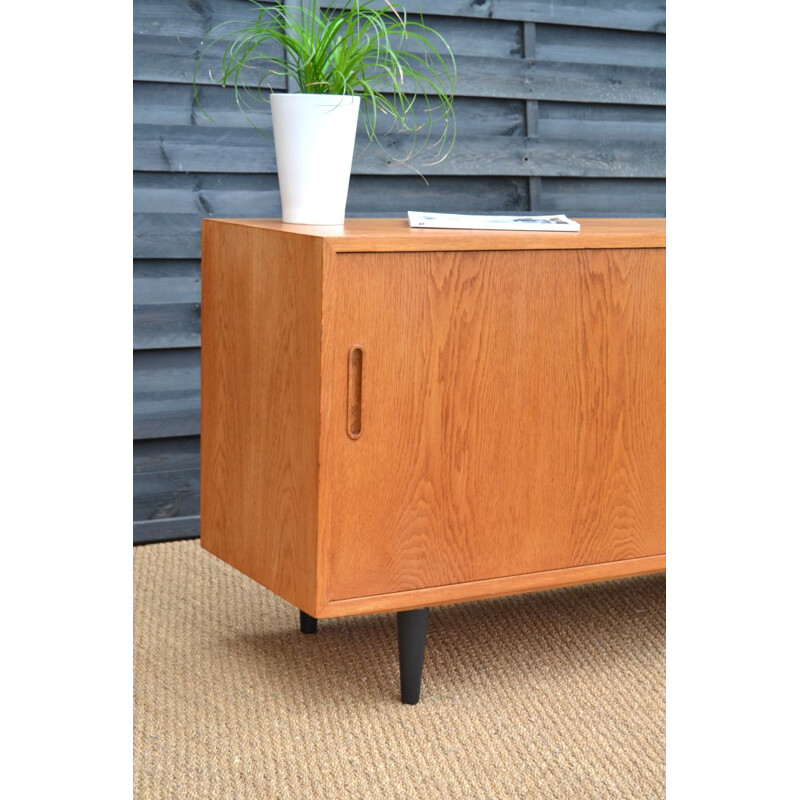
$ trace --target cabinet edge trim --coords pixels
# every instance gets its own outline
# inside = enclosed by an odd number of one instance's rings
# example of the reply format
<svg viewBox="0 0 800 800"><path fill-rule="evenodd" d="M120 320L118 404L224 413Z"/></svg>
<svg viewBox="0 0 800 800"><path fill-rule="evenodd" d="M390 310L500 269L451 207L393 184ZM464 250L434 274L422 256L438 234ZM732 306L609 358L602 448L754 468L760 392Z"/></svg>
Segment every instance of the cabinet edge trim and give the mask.
<svg viewBox="0 0 800 800"><path fill-rule="evenodd" d="M572 585L662 572L666 570L666 554L652 556L517 575L382 594L329 601L325 606L317 610L320 618L331 618L358 614L390 612L429 606L490 598Z"/></svg>

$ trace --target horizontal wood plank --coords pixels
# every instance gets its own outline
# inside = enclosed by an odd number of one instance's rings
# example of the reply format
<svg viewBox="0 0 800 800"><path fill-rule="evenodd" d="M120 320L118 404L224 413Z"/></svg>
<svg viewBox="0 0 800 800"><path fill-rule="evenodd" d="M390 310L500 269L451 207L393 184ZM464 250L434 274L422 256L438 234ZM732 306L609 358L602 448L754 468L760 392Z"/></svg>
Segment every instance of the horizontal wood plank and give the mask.
<svg viewBox="0 0 800 800"><path fill-rule="evenodd" d="M555 100L573 102L595 102L660 105L665 103L665 69L661 67L646 67L610 64L594 64L562 62L516 58L495 58L475 56L459 56L457 63L458 73L456 95L462 96L533 100Z"/></svg>
<svg viewBox="0 0 800 800"><path fill-rule="evenodd" d="M154 520L134 521L133 526L133 544L138 545L192 538L198 538L200 530L200 516L188 516L175 518Z"/></svg>
<svg viewBox="0 0 800 800"><path fill-rule="evenodd" d="M193 39L207 43L213 38L254 22L258 11L253 4L239 0L216 0L212 3L190 3L183 0L137 0L134 9L134 35L185 39ZM426 15L425 21L443 37L454 53L506 57L522 55L522 26L516 19L494 20L488 26L483 20L460 16L431 17ZM419 16L409 12L408 21L419 21ZM241 25L227 23L240 19ZM406 7L410 10L411 5L404 3Z"/></svg>
<svg viewBox="0 0 800 800"><path fill-rule="evenodd" d="M133 311L133 344L135 349L154 349L196 347L200 347L200 303L160 303L151 305L135 305Z"/></svg>
<svg viewBox="0 0 800 800"><path fill-rule="evenodd" d="M568 103L542 101L538 103L538 138L553 140L581 139L663 141L665 137L665 111L663 107L620 104ZM142 82L134 84L134 118L137 124L160 127L184 127L191 131L194 127L239 128L252 133L252 126L236 106L232 91L218 87L203 87L200 94L204 109L211 115L210 119L197 111L191 86ZM476 136L523 136L525 132L524 101L487 98L455 98L458 139ZM271 131L271 116L267 106L261 112L252 115L252 121ZM378 132L387 133L391 124L384 120ZM434 130L438 134L443 126L435 125ZM272 141L263 140L268 148Z"/></svg>
<svg viewBox="0 0 800 800"><path fill-rule="evenodd" d="M182 347L198 347L200 343L200 277L196 276L134 278L134 297L133 320L134 349L144 349Z"/></svg>
<svg viewBox="0 0 800 800"><path fill-rule="evenodd" d="M198 93L204 113L195 105L193 88L188 85L138 81L134 83L133 99L134 121L138 124L169 126L203 126L252 129L251 122L266 130L271 130L272 125L270 109L268 103L252 112L249 121L237 107L233 91L219 86L201 86ZM524 135L525 110L523 101L492 98L456 97L454 103L459 135ZM392 122L382 114L378 121L377 130L379 134L389 132ZM444 127L438 123L433 129L438 133Z"/></svg>
<svg viewBox="0 0 800 800"><path fill-rule="evenodd" d="M198 85L215 85L219 84L220 65L225 46L222 42L208 49L208 54L198 68L197 58L204 48L203 40L195 37L171 37L134 34L133 55L133 80L154 81L188 84L193 84L196 75ZM286 90L286 78L274 75L269 84L276 91ZM277 48L272 47L267 52L282 52ZM242 85L256 85L255 81Z"/></svg>
<svg viewBox="0 0 800 800"><path fill-rule="evenodd" d="M380 215L379 208L386 208L390 212L382 216L404 216L408 210L424 203L426 209L444 211L453 208L454 202L467 213L499 209L511 211L525 207L528 202L528 186L525 178L507 177L429 176L426 182L416 175L405 175L391 176L356 176L352 178L347 207L347 216L352 217Z"/></svg>
<svg viewBox="0 0 800 800"><path fill-rule="evenodd" d="M174 470L134 474L133 486L134 514L134 521L163 519L199 515L200 511L199 500L199 466L189 470Z"/></svg>
<svg viewBox="0 0 800 800"><path fill-rule="evenodd" d="M134 280L154 278L187 278L200 279L201 268L199 259L133 259L133 272Z"/></svg>
<svg viewBox="0 0 800 800"><path fill-rule="evenodd" d="M571 216L589 216L628 217L632 215L631 210L635 208L635 216L650 217L666 217L666 206L663 180L620 180L554 178L541 181L539 195L532 210L540 214L561 213L567 208Z"/></svg>
<svg viewBox="0 0 800 800"><path fill-rule="evenodd" d="M665 173L665 144L661 142L611 139L576 139L560 141L526 137L459 137L451 153L445 161L434 165L421 156L412 161L424 175L527 176L547 177L552 176L638 178L664 177ZM393 136L384 143L384 149L370 148L354 159L353 169L355 174L372 175L401 174L409 168L401 161L409 153L410 143L406 136ZM398 160L391 163L393 155Z"/></svg>
<svg viewBox="0 0 800 800"><path fill-rule="evenodd" d="M469 55L459 55L457 63L458 74L456 94L462 96L536 100L558 100L574 102L601 102L647 104L663 104L665 100L665 68L610 64L578 63ZM167 43L160 37L138 37L145 40L134 47L134 79L141 81L160 81L189 84L194 80L196 47L191 42ZM214 65L219 58L209 58L209 65L197 73L198 85L216 84ZM285 83L278 79L270 83L275 90L285 90ZM258 86L258 78L243 81L244 86Z"/></svg>
<svg viewBox="0 0 800 800"><path fill-rule="evenodd" d="M458 136L452 151L445 161L434 165L422 155L410 162L425 175L436 175L620 177L663 177L665 173L665 144L659 141L574 139L563 141L553 141L527 137L506 137ZM141 171L270 173L277 170L274 148L257 132L252 130L198 127L136 125L134 129L134 167ZM409 167L403 162L412 146L412 138L406 135L394 135L384 139L381 146L371 145L361 137L356 143L352 175L408 174Z"/></svg>
<svg viewBox="0 0 800 800"><path fill-rule="evenodd" d="M170 214L158 212L154 213L133 213L134 240L133 253L135 258L185 259L186 258L201 258L200 233L200 221L203 217L199 214ZM274 204L272 213L280 213L279 201Z"/></svg>
<svg viewBox="0 0 800 800"><path fill-rule="evenodd" d="M575 27L541 24L536 24L535 59L545 61L647 67L664 69L666 65L666 38L661 34L623 31L601 30L585 27Z"/></svg>
<svg viewBox="0 0 800 800"><path fill-rule="evenodd" d="M195 214L199 213L211 216L216 214L221 203L236 210L234 215L259 216L257 209L279 207L279 190L277 174L188 173L148 172L135 172L133 183L133 213Z"/></svg>
<svg viewBox="0 0 800 800"><path fill-rule="evenodd" d="M197 436L134 441L133 446L133 471L135 475L153 472L164 472L172 470L199 470L200 451L199 446L199 438Z"/></svg>
<svg viewBox="0 0 800 800"><path fill-rule="evenodd" d="M665 103L665 70L661 68L541 61L525 59L493 59L476 57L459 59L458 93L462 95L576 102L598 102L661 105Z"/></svg>
<svg viewBox="0 0 800 800"><path fill-rule="evenodd" d="M242 20L243 24L253 22L257 15L256 6L246 0L215 0L211 2L186 2L186 0L136 0L133 7L133 28L134 34L180 38L193 37L205 39L213 28L231 20Z"/></svg>
<svg viewBox="0 0 800 800"><path fill-rule="evenodd" d="M404 0L403 7L409 12L420 13L428 17L445 15L481 19L491 22L499 20L511 20L627 30L661 32L666 31L665 4L663 0L596 0L590 3L575 0L554 3L549 0ZM335 7L340 6L348 0L332 0L324 5Z"/></svg>
<svg viewBox="0 0 800 800"><path fill-rule="evenodd" d="M200 303L200 276L195 274L190 276L148 277L134 277L133 292L134 306L143 306L166 305L189 303Z"/></svg>
<svg viewBox="0 0 800 800"><path fill-rule="evenodd" d="M185 350L171 350L135 351L133 358L133 383L134 439L199 435L200 399L200 349Z"/></svg>
<svg viewBox="0 0 800 800"><path fill-rule="evenodd" d="M133 76L135 80L158 81L172 83L193 83L196 76L199 85L218 85L226 41L210 42L225 31L219 31L213 36L207 35L212 26L222 20L223 14L215 7L206 15L196 15L186 3L176 5L173 1L162 8L160 3L146 4L148 9L139 9L135 15ZM458 69L462 59L473 57L496 59L515 59L522 54L522 27L519 23L501 22L489 26L477 25L472 20L454 19L441 19L437 28L458 58ZM252 87L262 85L261 76L255 71L243 76L241 85ZM275 90L282 91L287 89L286 78L274 75L267 83ZM267 55L283 56L283 50L270 40L261 51ZM247 20L254 18L255 14L244 6L247 13L238 15L240 19ZM205 54L198 64L199 53ZM236 26L230 26L231 33Z"/></svg>
<svg viewBox="0 0 800 800"><path fill-rule="evenodd" d="M542 101L537 104L537 124L535 135L541 140L559 141L582 140L595 140L636 141L662 143L666 140L665 121L665 108L657 106L636 106L632 105L568 103Z"/></svg>
<svg viewBox="0 0 800 800"><path fill-rule="evenodd" d="M156 439L133 441L133 454L134 541L155 541L199 535L199 469L200 465L199 436L189 437Z"/></svg>

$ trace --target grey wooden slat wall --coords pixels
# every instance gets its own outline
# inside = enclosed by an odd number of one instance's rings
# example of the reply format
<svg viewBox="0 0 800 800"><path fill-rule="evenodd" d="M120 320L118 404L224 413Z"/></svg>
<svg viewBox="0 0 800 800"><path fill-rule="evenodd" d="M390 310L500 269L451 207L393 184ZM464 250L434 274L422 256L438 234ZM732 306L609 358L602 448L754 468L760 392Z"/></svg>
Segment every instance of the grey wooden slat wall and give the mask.
<svg viewBox="0 0 800 800"><path fill-rule="evenodd" d="M407 0L405 9L424 13L427 22L443 33L456 55L459 76L456 106L459 133L453 154L440 165L425 170L428 185L406 168L389 164L386 154L358 139L348 206L351 216L403 216L410 207L425 210L562 212L572 216L663 216L665 212L665 6L656 0L555 0ZM193 100L194 60L209 29L223 20L253 16L253 6L245 0L134 0L134 542L144 542L196 536L199 531L200 222L205 216L280 216L280 205L273 146L249 126L235 106L231 93L201 73L200 100L215 121L200 113ZM388 138L387 147L402 147L402 139ZM270 127L266 110L260 120Z"/></svg>

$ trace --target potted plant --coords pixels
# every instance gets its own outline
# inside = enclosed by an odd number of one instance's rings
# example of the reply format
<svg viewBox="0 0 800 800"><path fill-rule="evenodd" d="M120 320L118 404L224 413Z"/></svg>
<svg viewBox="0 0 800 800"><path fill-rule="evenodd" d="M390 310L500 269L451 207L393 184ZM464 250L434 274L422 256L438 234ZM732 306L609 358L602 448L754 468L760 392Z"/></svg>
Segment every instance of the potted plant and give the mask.
<svg viewBox="0 0 800 800"><path fill-rule="evenodd" d="M256 103L271 103L283 222L327 225L343 223L359 111L369 140L380 144L379 119L385 115L391 123L389 133L408 132L408 150L394 161L407 161L421 152L431 152L436 164L451 152L456 130L452 103L457 72L453 55L445 40L422 20L412 21L387 0L357 0L340 9L321 9L316 6L292 7L279 3L265 7L253 0L258 9L254 22L229 21L212 29L211 38L198 58L198 68L211 46L226 41L218 81L233 88L237 104L253 126L265 133L250 117ZM283 77L298 87L298 93L272 93L271 80ZM200 106L195 69L195 98ZM277 45L277 54L264 48Z"/></svg>

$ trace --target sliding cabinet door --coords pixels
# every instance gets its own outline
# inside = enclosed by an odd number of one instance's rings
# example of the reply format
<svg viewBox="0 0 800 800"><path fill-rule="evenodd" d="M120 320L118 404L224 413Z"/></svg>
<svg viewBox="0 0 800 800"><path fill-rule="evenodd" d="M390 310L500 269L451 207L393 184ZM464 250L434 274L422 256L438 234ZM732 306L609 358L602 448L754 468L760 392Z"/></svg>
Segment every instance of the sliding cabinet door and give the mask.
<svg viewBox="0 0 800 800"><path fill-rule="evenodd" d="M320 519L327 598L336 600L655 555L664 552L664 368L664 253L661 249L503 252L340 254L327 263L323 283L322 392Z"/></svg>

